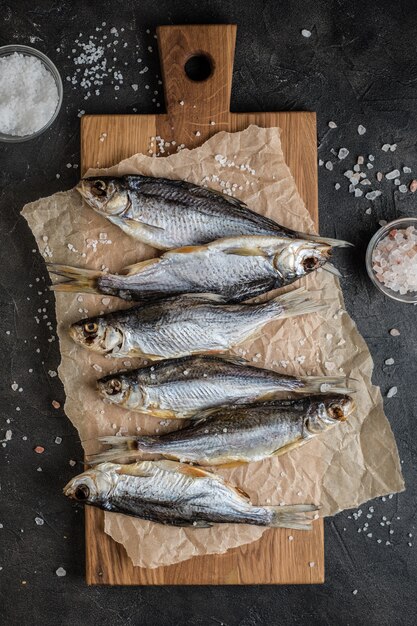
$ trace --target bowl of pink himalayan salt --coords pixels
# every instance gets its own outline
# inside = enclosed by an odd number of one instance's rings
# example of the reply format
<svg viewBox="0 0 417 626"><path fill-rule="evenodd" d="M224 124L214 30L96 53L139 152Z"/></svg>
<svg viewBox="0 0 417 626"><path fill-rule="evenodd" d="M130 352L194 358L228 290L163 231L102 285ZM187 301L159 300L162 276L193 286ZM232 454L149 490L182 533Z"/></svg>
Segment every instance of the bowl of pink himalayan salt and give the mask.
<svg viewBox="0 0 417 626"><path fill-rule="evenodd" d="M366 255L366 266L368 274L375 286L387 296L395 300L408 303L417 303L417 218L401 218L385 225L377 231L368 244Z"/></svg>
<svg viewBox="0 0 417 626"><path fill-rule="evenodd" d="M22 45L7 45L0 48L0 142L22 142L38 136L49 128L58 115L63 99L63 87L61 78L57 69L50 59L41 52L33 48Z"/></svg>

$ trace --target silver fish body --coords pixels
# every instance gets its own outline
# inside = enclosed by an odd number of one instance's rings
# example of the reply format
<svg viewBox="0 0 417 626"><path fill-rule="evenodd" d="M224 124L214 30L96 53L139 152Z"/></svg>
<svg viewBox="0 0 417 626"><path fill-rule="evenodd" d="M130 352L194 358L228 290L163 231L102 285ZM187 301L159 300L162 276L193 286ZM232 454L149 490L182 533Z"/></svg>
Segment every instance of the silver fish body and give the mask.
<svg viewBox="0 0 417 626"><path fill-rule="evenodd" d="M319 393L323 387L328 391L346 391L345 378L315 377L296 377L261 368L250 366L246 363L209 356L192 356L182 358L165 360L135 370L109 375L97 381L98 388L104 399L131 411L137 411L163 418L188 418L205 409L238 402L247 403L279 395L297 392L306 394Z"/></svg>
<svg viewBox="0 0 417 626"><path fill-rule="evenodd" d="M301 288L261 304L227 304L209 296L181 296L104 315L79 321L71 326L70 333L74 341L87 348L101 354L108 354L114 357L131 357L138 356L156 360L164 358L173 358L200 353L223 353L261 329L268 321L320 311L325 305L309 299L304 289Z"/></svg>
<svg viewBox="0 0 417 626"><path fill-rule="evenodd" d="M218 240L203 246L186 247L166 252L160 257L141 262L126 269L128 273L118 275L54 264L48 265L51 272L70 279L66 282L54 284L53 290L72 292L84 291L109 295L132 301L147 301L181 294L210 293L222 296L229 302L240 302L260 295L268 291L288 285L324 265L328 261L332 248L326 244L280 237L244 236Z"/></svg>
<svg viewBox="0 0 417 626"><path fill-rule="evenodd" d="M64 494L71 498L106 510L125 514L163 524L201 528L207 528L216 523L240 523L276 527L284 527L308 530L311 526L311 513L317 509L315 505L271 506L253 506L245 493L228 484L220 477L199 468L168 461L142 462L126 466L109 463L103 463L72 479L64 489Z"/></svg>
<svg viewBox="0 0 417 626"><path fill-rule="evenodd" d="M271 456L280 455L303 444L315 436L346 420L354 409L354 403L351 397L340 395L327 395L289 400L277 400L247 405L226 406L214 409L201 418L182 429L159 436L125 437L104 437L99 441L112 445L110 449L93 457L94 462L132 458L154 457L161 455L166 458L203 465L219 465L260 461Z"/></svg>
<svg viewBox="0 0 417 626"><path fill-rule="evenodd" d="M330 240L317 236L298 233L282 226L272 220L252 211L240 200L201 186L184 181L136 175L118 178L110 177L92 177L81 180L76 188L89 206L135 239L160 249L170 249L190 245L204 244L223 237L233 237L241 235L280 235L289 238L301 238L326 242L332 245L347 245L344 241Z"/></svg>

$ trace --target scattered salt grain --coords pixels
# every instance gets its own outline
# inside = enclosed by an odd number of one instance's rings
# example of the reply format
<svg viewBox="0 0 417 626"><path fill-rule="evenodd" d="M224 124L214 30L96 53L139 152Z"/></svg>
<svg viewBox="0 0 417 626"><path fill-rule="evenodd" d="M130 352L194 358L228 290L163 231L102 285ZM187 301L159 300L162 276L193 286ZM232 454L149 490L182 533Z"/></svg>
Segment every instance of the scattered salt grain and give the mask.
<svg viewBox="0 0 417 626"><path fill-rule="evenodd" d="M404 184L403 184L399 186L399 191L402 193L407 193L407 186Z"/></svg>
<svg viewBox="0 0 417 626"><path fill-rule="evenodd" d="M392 328L389 332L391 336L395 336L394 337L400 336L400 331L398 329L394 328Z"/></svg>
<svg viewBox="0 0 417 626"><path fill-rule="evenodd" d="M336 190L339 190L341 186L340 183L335 183L335 186L334 186Z"/></svg>
<svg viewBox="0 0 417 626"><path fill-rule="evenodd" d="M397 144L391 144L390 147L390 151L393 152L396 150L397 146Z"/></svg>
<svg viewBox="0 0 417 626"><path fill-rule="evenodd" d="M289 541L293 541L294 537L291 535L289 535L288 538Z"/></svg>
<svg viewBox="0 0 417 626"><path fill-rule="evenodd" d="M356 188L354 191L354 193L355 197L359 197L363 196L363 191L360 189Z"/></svg>
<svg viewBox="0 0 417 626"><path fill-rule="evenodd" d="M48 373L51 378L53 378L57 376L57 372L53 370L49 370Z"/></svg>
<svg viewBox="0 0 417 626"><path fill-rule="evenodd" d="M11 388L13 391L17 391L18 389L18 385L17 383L13 383L11 386Z"/></svg>
<svg viewBox="0 0 417 626"><path fill-rule="evenodd" d="M382 192L378 190L373 190L375 191L369 192L365 195L366 199L373 201L374 200L381 195Z"/></svg>
<svg viewBox="0 0 417 626"><path fill-rule="evenodd" d="M18 136L32 135L46 125L53 115L58 105L58 92L55 80L52 74L37 57L14 53L0 57L0 92L2 96L0 103L0 131L7 135Z"/></svg>
<svg viewBox="0 0 417 626"><path fill-rule="evenodd" d="M333 129L337 128L337 124L333 121L329 121L328 123L328 127L332 129Z"/></svg>
<svg viewBox="0 0 417 626"><path fill-rule="evenodd" d="M309 563L309 567L312 568L315 566L315 562L311 561Z"/></svg>
<svg viewBox="0 0 417 626"><path fill-rule="evenodd" d="M54 441L55 441L55 444L59 444L58 445L62 443L62 438L58 436L57 436Z"/></svg>
<svg viewBox="0 0 417 626"><path fill-rule="evenodd" d="M394 364L395 362L393 358L389 358L385 360L385 365L389 365L389 366Z"/></svg>
<svg viewBox="0 0 417 626"><path fill-rule="evenodd" d="M349 150L346 148L342 147L341 149L340 147L338 154L338 158L341 160L345 159L349 154Z"/></svg>
<svg viewBox="0 0 417 626"><path fill-rule="evenodd" d="M58 577L62 577L66 576L66 570L64 568L60 567L56 570L56 574Z"/></svg>
<svg viewBox="0 0 417 626"><path fill-rule="evenodd" d="M73 467L76 465L76 461L71 459L69 460L69 464L72 468Z"/></svg>
<svg viewBox="0 0 417 626"><path fill-rule="evenodd" d="M330 171L334 170L333 169L333 163L331 161L327 161L325 164L326 169L328 169Z"/></svg>
<svg viewBox="0 0 417 626"><path fill-rule="evenodd" d="M383 177L383 174L381 172L377 172L376 175L376 177L379 182L382 181Z"/></svg>
<svg viewBox="0 0 417 626"><path fill-rule="evenodd" d="M396 395L398 390L396 386L393 386L395 387L390 388L387 393L387 398L391 398L395 396Z"/></svg>
<svg viewBox="0 0 417 626"><path fill-rule="evenodd" d="M312 32L306 29L302 29L301 32L302 36L306 38L310 38L312 33L310 33Z"/></svg>
<svg viewBox="0 0 417 626"><path fill-rule="evenodd" d="M35 517L35 523L40 526L44 524L44 520L40 517Z"/></svg>
<svg viewBox="0 0 417 626"><path fill-rule="evenodd" d="M385 176L387 180L391 180L396 178L401 175L398 169L394 169L386 174Z"/></svg>
<svg viewBox="0 0 417 626"><path fill-rule="evenodd" d="M358 134L360 135L364 135L366 133L366 129L363 125L359 125L357 129Z"/></svg>
<svg viewBox="0 0 417 626"><path fill-rule="evenodd" d="M384 152L388 152L390 148L390 144L383 144L382 148L381 148Z"/></svg>
<svg viewBox="0 0 417 626"><path fill-rule="evenodd" d="M357 588L356 590L355 588L352 592L353 595L356 595L358 592Z"/></svg>

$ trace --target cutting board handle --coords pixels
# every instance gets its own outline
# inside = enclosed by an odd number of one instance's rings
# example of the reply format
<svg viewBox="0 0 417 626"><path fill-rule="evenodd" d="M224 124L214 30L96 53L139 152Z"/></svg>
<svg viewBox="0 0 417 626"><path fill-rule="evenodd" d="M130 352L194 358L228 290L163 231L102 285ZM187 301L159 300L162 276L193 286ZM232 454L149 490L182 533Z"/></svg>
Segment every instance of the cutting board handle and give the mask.
<svg viewBox="0 0 417 626"><path fill-rule="evenodd" d="M161 26L157 28L157 34L167 112L172 121L182 117L187 119L187 123L194 119L200 124L221 123L223 117L229 114L234 55L236 36L236 25L220 25L187 25ZM201 80L193 80L189 75Z"/></svg>

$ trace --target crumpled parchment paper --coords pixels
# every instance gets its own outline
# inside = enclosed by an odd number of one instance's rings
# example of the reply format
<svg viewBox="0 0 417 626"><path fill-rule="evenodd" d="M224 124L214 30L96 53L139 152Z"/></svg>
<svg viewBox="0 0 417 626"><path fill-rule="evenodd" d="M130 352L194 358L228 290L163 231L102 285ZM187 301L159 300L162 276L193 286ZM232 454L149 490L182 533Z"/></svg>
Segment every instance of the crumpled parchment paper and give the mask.
<svg viewBox="0 0 417 626"><path fill-rule="evenodd" d="M404 486L395 440L384 412L380 390L371 383L373 363L367 346L345 309L338 279L321 269L300 282L317 293L329 304L322 313L269 323L256 341L248 341L236 352L254 363L291 374L332 375L345 374L357 379L356 411L348 420L300 448L280 457L232 469L216 470L247 491L253 502L270 504L314 502L321 504L321 515L328 516L377 496L402 490ZM220 132L194 150L185 150L165 158L153 158L137 154L105 172L118 175L139 173L147 175L184 179L219 190L227 189L253 209L291 228L307 232L314 230L312 221L297 191L294 180L284 160L279 129L251 126L244 131L234 133ZM99 435L161 432L178 427L178 421L172 421L168 426L156 419L130 413L113 405L105 405L95 391L95 380L113 370L139 366L139 359L108 359L77 346L68 336L67 327L79 318L130 306L119 299L87 294L57 293L56 312L62 360L58 371L66 392L65 412L78 430L87 455L98 450L95 438ZM47 261L120 272L127 265L155 255L155 250L135 241L83 204L78 192L73 190L51 196L26 205L22 212L34 234L40 251ZM105 513L105 531L124 546L135 565L152 568L185 560L197 555L224 552L231 548L257 540L266 529L260 527L240 525L216 525L209 529L184 529L164 526L112 513Z"/></svg>

